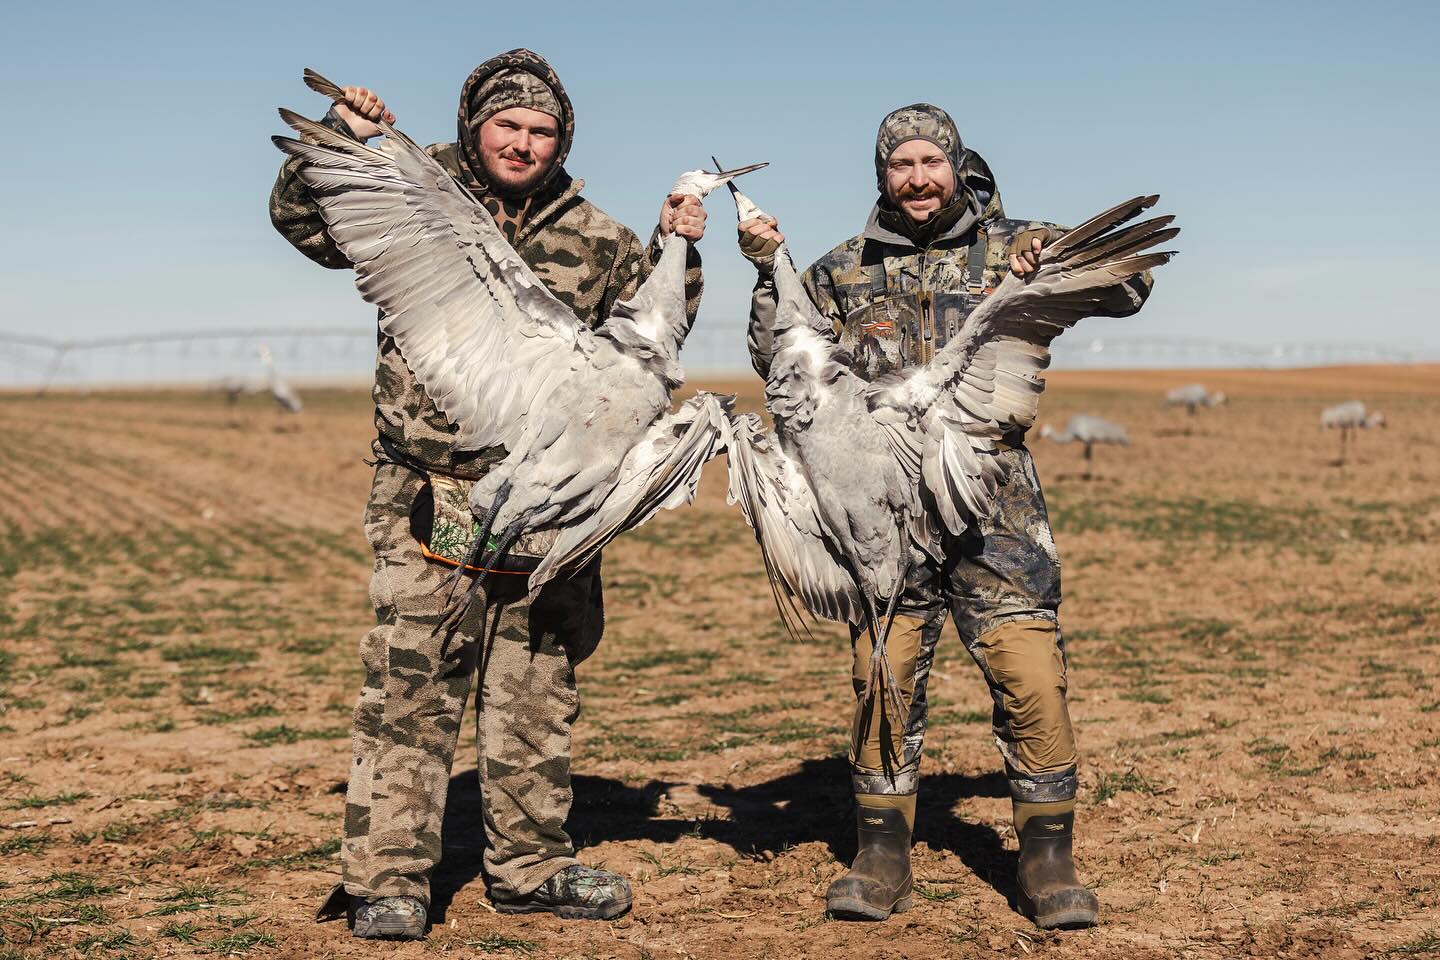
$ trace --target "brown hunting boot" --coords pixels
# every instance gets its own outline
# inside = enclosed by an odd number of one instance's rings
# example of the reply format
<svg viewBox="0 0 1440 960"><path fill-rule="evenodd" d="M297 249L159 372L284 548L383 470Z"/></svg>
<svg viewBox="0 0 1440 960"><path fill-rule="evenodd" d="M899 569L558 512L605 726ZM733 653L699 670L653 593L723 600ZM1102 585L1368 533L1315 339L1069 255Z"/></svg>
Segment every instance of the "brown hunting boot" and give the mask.
<svg viewBox="0 0 1440 960"><path fill-rule="evenodd" d="M1015 803L1015 820L1020 849L1017 875L1020 908L1042 929L1093 927L1098 920L1098 899L1078 878L1072 856L1074 800L1055 803Z"/></svg>
<svg viewBox="0 0 1440 960"><path fill-rule="evenodd" d="M858 807L858 852L849 872L832 883L827 892L827 912L837 919L878 921L912 907L912 876L910 863L911 833L903 810Z"/></svg>

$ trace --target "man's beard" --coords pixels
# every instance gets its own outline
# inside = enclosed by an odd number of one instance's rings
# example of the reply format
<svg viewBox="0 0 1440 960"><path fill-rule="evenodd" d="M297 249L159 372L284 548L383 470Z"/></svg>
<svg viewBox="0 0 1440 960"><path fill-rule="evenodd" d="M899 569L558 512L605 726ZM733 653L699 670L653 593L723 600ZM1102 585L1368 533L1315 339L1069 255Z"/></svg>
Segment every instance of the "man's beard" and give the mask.
<svg viewBox="0 0 1440 960"><path fill-rule="evenodd" d="M490 158L481 156L491 191L498 195L513 199L522 199L530 195L540 183L548 171L548 167L543 167L538 164L527 174L524 180L516 182L502 179L495 167L506 159L502 156L498 157L492 162Z"/></svg>
<svg viewBox="0 0 1440 960"><path fill-rule="evenodd" d="M928 185L917 190L906 186L901 188L897 193L894 200L895 206L910 216L910 212L902 205L908 201L934 199L940 201L935 209L923 212L924 222L929 220L945 206L944 189L932 185Z"/></svg>

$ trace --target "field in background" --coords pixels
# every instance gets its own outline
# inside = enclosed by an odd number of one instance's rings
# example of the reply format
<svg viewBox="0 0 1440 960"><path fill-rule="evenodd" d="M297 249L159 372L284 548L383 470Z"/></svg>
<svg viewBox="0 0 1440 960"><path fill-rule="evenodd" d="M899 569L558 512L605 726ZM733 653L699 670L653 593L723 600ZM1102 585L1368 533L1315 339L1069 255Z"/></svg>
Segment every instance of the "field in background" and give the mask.
<svg viewBox="0 0 1440 960"><path fill-rule="evenodd" d="M1416 956L1440 953L1440 369L1430 367L1254 372L1055 373L1041 421L1089 411L1128 423L1134 447L1097 450L1096 480L1082 481L1078 448L1033 441L1064 563L1072 709L1083 750L1078 856L1104 907L1104 925L1094 931L1044 935L1009 909L1015 844L979 674L948 628L936 664L916 849L918 907L881 925L840 924L823 919L823 890L854 851L843 750L849 709L848 650L832 627L801 647L784 641L749 530L724 500L722 462L712 466L695 507L665 514L606 551L607 638L580 674L585 711L577 727L575 832L585 861L625 872L638 892L634 914L613 925L498 916L488 907L479 873L481 835L469 721L453 778L433 934L425 944L368 947L308 917L336 877L349 713L360 678L356 644L371 616L365 593L371 561L358 524L368 484L368 398L360 391L309 392L303 416L283 419L256 396L230 409L219 394L172 392L0 397L0 926L0 956L462 956L650 958L1024 956ZM1385 411L1391 428L1360 436L1357 458L1335 467L1338 439L1317 429L1320 405L1358 397ZM1230 394L1232 405L1190 417L1160 405L1163 389L1195 378ZM727 388L756 410L759 383Z"/></svg>

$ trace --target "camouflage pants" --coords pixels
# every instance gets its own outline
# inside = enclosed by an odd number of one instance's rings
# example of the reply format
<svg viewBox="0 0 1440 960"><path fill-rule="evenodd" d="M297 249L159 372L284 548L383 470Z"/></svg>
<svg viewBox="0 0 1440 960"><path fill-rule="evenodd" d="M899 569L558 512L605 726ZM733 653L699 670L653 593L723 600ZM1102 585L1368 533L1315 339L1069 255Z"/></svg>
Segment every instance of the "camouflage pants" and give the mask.
<svg viewBox="0 0 1440 960"><path fill-rule="evenodd" d="M945 567L915 570L897 606L897 617L886 645L887 657L911 706L902 724L891 724L882 710L860 698L871 655L869 637L858 633L853 639L856 704L852 774L856 794L914 794L918 788L918 771L928 719L926 688L936 645L948 614L953 616L962 641L983 673L993 699L992 726L1015 800L1041 802L1073 798L1077 785L1077 758L1066 700L1066 665L1057 612L1060 601L1060 565L1039 483L1029 452L1023 445L1002 448L1010 470L995 517L948 546Z"/></svg>
<svg viewBox="0 0 1440 960"><path fill-rule="evenodd" d="M477 762L487 846L483 859L492 893L507 897L528 893L573 860L573 846L563 827L572 801L570 782L571 727L580 708L573 667L596 649L604 625L599 570L547 585L533 604L526 602L522 576L494 574L454 632L437 632L447 591L439 588L450 569L423 559L411 528L411 509L426 482L422 474L384 461L377 466L364 526L376 558L370 589L378 623L360 642L365 678L353 718L353 759L346 802L343 878L347 893L365 897L411 895L429 903L429 877L441 855L441 828L455 747L472 678L477 673Z"/></svg>

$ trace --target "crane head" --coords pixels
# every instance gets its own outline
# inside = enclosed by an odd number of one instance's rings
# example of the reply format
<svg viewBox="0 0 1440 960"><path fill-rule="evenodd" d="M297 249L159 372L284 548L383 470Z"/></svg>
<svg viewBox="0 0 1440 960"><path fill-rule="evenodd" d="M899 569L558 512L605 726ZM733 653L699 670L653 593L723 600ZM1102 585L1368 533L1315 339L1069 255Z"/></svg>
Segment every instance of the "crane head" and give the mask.
<svg viewBox="0 0 1440 960"><path fill-rule="evenodd" d="M713 172L702 170L686 171L679 176L670 190L670 194L682 194L696 197L703 200L708 194L722 185L730 183L734 178L768 166L768 161L738 168Z"/></svg>
<svg viewBox="0 0 1440 960"><path fill-rule="evenodd" d="M775 219L765 212L731 182L726 182L737 209L737 220L741 222L754 218L761 218L769 220L773 223ZM718 160L712 154L712 159L718 172L722 169Z"/></svg>

